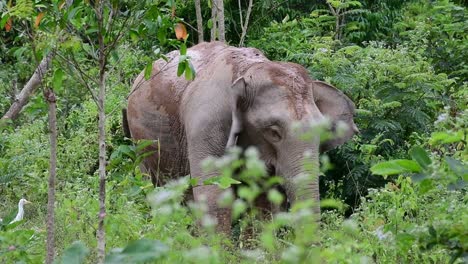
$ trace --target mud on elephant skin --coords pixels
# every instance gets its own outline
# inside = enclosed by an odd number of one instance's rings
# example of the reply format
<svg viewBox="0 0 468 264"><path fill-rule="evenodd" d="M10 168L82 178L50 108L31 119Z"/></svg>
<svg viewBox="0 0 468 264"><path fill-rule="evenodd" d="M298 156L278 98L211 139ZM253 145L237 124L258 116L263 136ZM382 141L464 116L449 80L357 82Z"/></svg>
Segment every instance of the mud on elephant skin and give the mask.
<svg viewBox="0 0 468 264"><path fill-rule="evenodd" d="M357 130L353 120L354 104L346 95L330 85L310 78L305 68L293 63L269 61L258 49L231 47L219 42L200 43L187 51L197 75L193 81L189 81L182 77L177 77L178 50L167 54L168 61L160 60L154 62L151 77L145 80L143 71L135 81L128 101L127 116L128 126L132 139L158 139L160 144L159 155L155 154L146 158L141 166L151 175L154 185L163 185L169 180L188 174L202 181L216 174L202 172L201 161L209 156L220 157L225 153L226 148L236 145L241 147L256 146L267 166L274 169L274 173L284 178L284 187L289 202L305 199L319 199L318 177L298 185L295 178L305 172L302 165L303 155L307 150L310 155L310 160L316 165L314 170L307 172L318 176L318 162L319 151L330 149L348 140ZM342 121L350 128L339 138L320 144L318 137L306 142L299 139L293 125L299 123L303 129L307 129L311 124L321 122L325 115L335 122ZM217 219L219 230L229 233L231 226L231 213L229 209L218 207L217 201L221 191L216 185L193 187L194 199L198 201L204 197L208 203L209 213Z"/></svg>

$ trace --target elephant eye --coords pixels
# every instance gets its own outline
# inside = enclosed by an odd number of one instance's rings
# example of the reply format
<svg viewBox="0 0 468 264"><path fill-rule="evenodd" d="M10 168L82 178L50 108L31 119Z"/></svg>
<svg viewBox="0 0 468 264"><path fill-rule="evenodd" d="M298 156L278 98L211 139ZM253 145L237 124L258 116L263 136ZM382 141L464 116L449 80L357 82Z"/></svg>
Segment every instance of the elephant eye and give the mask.
<svg viewBox="0 0 468 264"><path fill-rule="evenodd" d="M279 142L282 138L279 127L275 125L271 125L273 126L269 126L263 129L263 134L266 140L272 142Z"/></svg>

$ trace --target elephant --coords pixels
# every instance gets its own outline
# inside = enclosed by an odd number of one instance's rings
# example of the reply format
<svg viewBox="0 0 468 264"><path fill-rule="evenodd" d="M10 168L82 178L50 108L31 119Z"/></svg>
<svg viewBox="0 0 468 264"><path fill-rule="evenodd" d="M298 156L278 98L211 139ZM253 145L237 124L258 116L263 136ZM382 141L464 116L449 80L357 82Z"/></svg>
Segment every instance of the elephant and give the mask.
<svg viewBox="0 0 468 264"><path fill-rule="evenodd" d="M190 174L200 182L214 176L216 172L204 172L200 163L209 156L221 157L227 149L236 145L242 148L253 146L257 147L260 157L270 169L270 173L282 177L287 200L291 203L306 199L319 200L318 168L320 151L325 151L343 143L352 137L358 131L353 119L355 107L352 101L342 92L327 83L312 79L305 68L295 63L271 61L258 49L233 47L220 42L204 42L189 48L187 54L196 72L196 77L191 81L177 75L180 54L178 50L167 54L165 59L159 59L153 63L150 78L145 80L144 71L136 78L129 96L126 114L127 128L132 139L150 139L160 141L148 148L155 152L143 160L142 167L151 177L154 185L160 186L172 179ZM218 231L229 234L231 226L231 212L229 208L218 207L217 201L223 191L215 185L197 185L192 188L194 201L205 199L208 204L208 214L216 218ZM343 122L350 128L338 138L321 143L317 137L307 141L298 138L297 123L300 130L308 128L311 124L320 122L327 116L334 123ZM303 156L306 151L316 170L312 172L318 176L299 184L294 179L304 172L303 163Z"/></svg>

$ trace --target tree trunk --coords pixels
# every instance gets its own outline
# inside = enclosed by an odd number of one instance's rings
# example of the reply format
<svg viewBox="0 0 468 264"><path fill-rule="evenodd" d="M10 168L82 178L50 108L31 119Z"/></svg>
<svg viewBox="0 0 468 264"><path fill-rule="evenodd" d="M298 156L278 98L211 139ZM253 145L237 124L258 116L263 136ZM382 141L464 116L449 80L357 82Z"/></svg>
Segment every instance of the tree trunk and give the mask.
<svg viewBox="0 0 468 264"><path fill-rule="evenodd" d="M239 44L240 47L244 46L244 42L248 27L249 20L252 9L253 4L253 0L249 0L249 3L246 16L245 18L245 22L243 25L242 20L242 15L241 18L241 24L242 32ZM241 9L240 11L239 9L240 13L242 13ZM239 3L240 5L240 2Z"/></svg>
<svg viewBox="0 0 468 264"><path fill-rule="evenodd" d="M55 236L54 238L55 230L55 187L56 173L57 151L57 136L56 113L56 98L54 92L50 89L44 90L44 95L45 99L48 103L49 107L49 118L50 140L50 165L49 174L48 193L47 216L47 250L46 263L49 264L53 263L55 254Z"/></svg>
<svg viewBox="0 0 468 264"><path fill-rule="evenodd" d="M55 53L51 52L43 58L30 79L21 91L8 111L4 115L1 119L16 119L22 109L27 103L30 96L39 86L41 84L46 72L50 69L51 63L54 54Z"/></svg>
<svg viewBox="0 0 468 264"><path fill-rule="evenodd" d="M217 26L217 0L208 0L212 2L211 3L212 15L211 14L212 27L210 32L211 34L210 39L211 41L215 41L216 40Z"/></svg>
<svg viewBox="0 0 468 264"><path fill-rule="evenodd" d="M198 43L200 43L204 41L203 30L203 20L201 12L200 0L195 0L195 6L197 22L198 39Z"/></svg>
<svg viewBox="0 0 468 264"><path fill-rule="evenodd" d="M224 11L224 4L223 0L217 0L217 10L218 28L218 37L219 41L225 42L225 30Z"/></svg>
<svg viewBox="0 0 468 264"><path fill-rule="evenodd" d="M105 255L105 238L104 221L106 213L105 201L106 195L106 191L105 187L106 183L106 152L105 129L105 124L106 118L105 111L105 77L103 74L100 78L99 89L99 97L98 101L99 109L99 125L98 123L99 131L99 211L97 236L98 242L98 255L99 263L103 263Z"/></svg>
<svg viewBox="0 0 468 264"><path fill-rule="evenodd" d="M99 63L99 82L98 84L99 88L98 103L99 119L98 123L99 137L99 208L97 237L98 243L97 247L98 263L104 263L105 257L105 247L106 243L105 236L104 221L106 214L105 200L106 198L106 148L105 121L106 123L105 104L106 94L105 85L107 57L106 54L106 45L104 42L104 34L105 34L103 25L104 21L103 19L104 13L103 11L104 7L104 1L101 1L98 6L96 12L98 23Z"/></svg>

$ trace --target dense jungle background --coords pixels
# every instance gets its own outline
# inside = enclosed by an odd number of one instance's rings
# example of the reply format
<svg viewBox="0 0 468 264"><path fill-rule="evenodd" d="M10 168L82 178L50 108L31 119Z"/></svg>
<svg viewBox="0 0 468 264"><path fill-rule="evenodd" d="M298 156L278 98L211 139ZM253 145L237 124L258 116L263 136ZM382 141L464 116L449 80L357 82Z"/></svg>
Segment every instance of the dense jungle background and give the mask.
<svg viewBox="0 0 468 264"><path fill-rule="evenodd" d="M214 164L222 168L223 175L216 184L223 188L236 184L236 172L250 177L235 197L227 193L221 202L233 208L233 232L230 238L214 232L213 221L202 216L207 206L195 203L182 203L184 192L192 182L186 176L168 186L155 188L139 168L147 141L133 142L124 136L121 113L133 81L140 72L151 73L151 63L173 50L183 50L199 42L195 2L200 4L204 40L209 42L217 17L212 17L213 4L220 4L220 0L154 0L150 1L86 0L0 0L0 112L2 117L0 125L0 263L3 263L124 263L466 263L468 259L467 133L468 129L468 14L466 1L428 0L252 0L222 0L225 30L214 34L234 46L243 45L260 49L272 60L297 62L307 68L313 78L331 83L354 101L357 109L355 121L361 132L345 144L322 155L320 180L322 215L317 223L307 202L261 221L251 203L261 190L266 191L271 202L280 204L284 197L270 187L277 179L265 179L265 169L253 150L240 157L236 152ZM55 106L57 131L55 187L49 189L52 169L49 118ZM48 202L53 189L56 200L49 201L55 214L54 233L47 240ZM11 224L21 197L33 202L24 206L24 220ZM180 63L181 78L197 78L188 58ZM14 116L3 116L24 98L25 106ZM37 83L27 95L21 92L25 87L31 87L33 76ZM106 212L102 207L104 176ZM97 120L106 121L100 132ZM98 249L105 237L105 252Z"/></svg>

